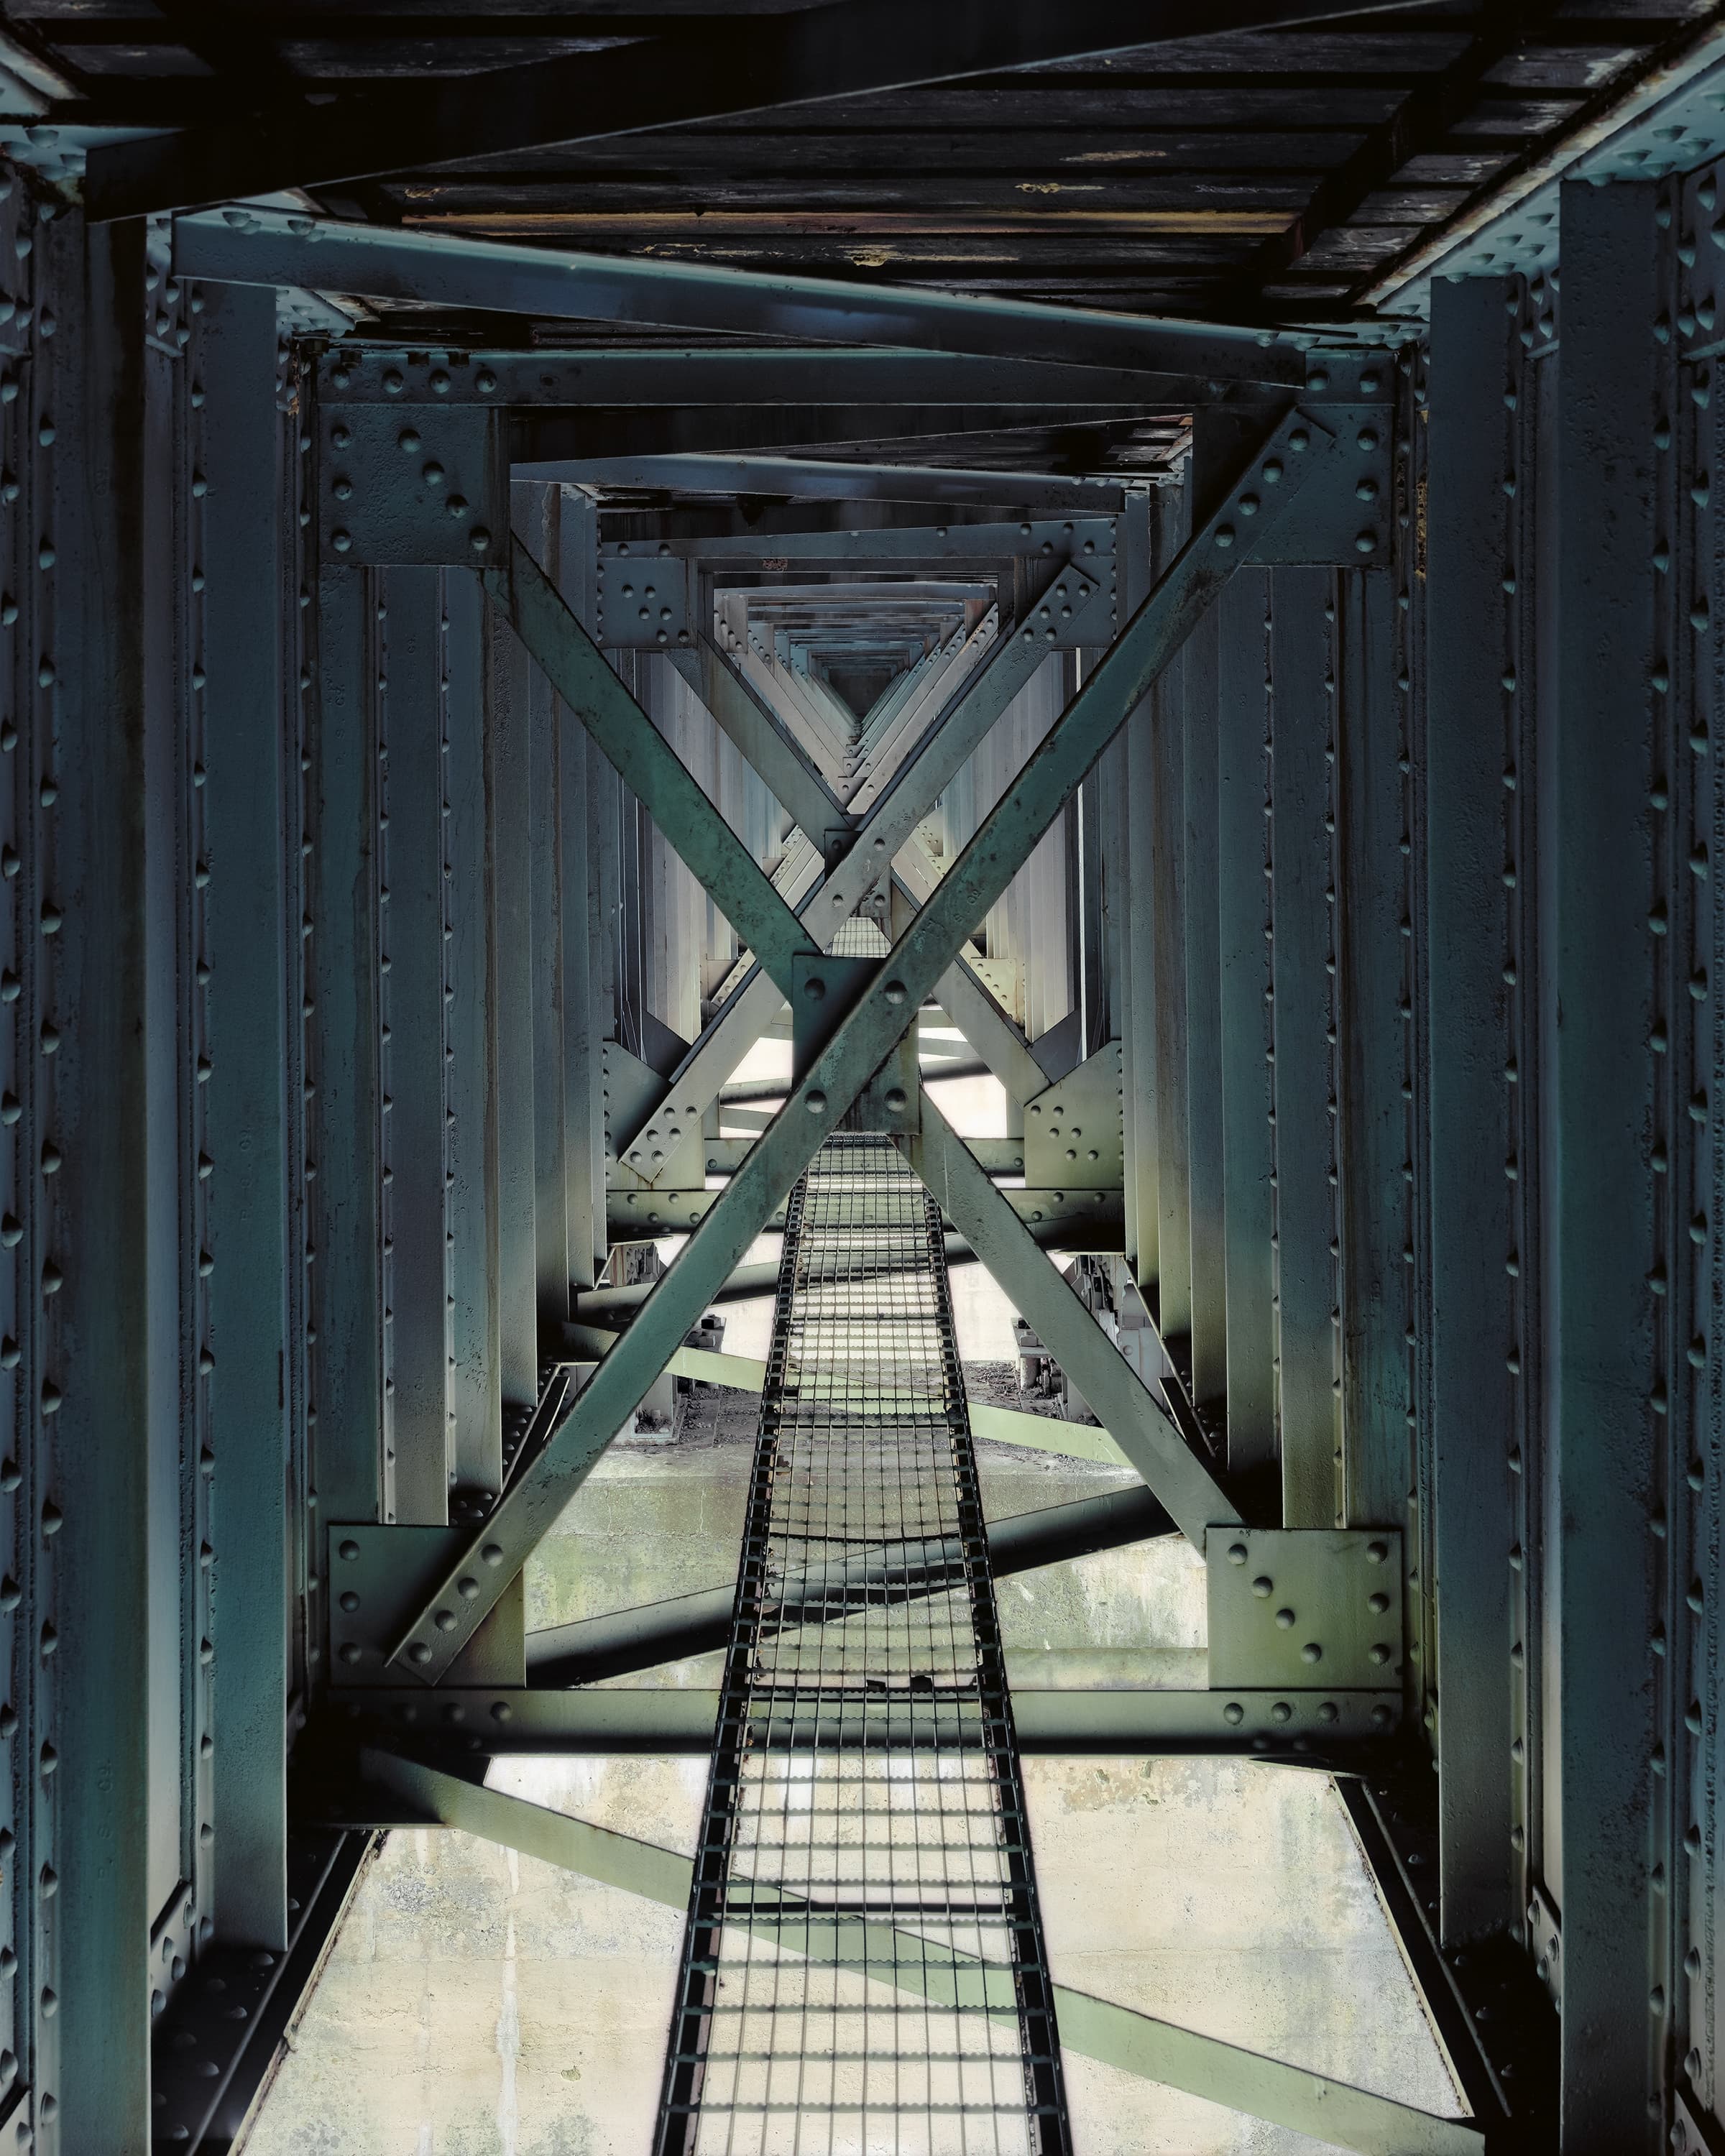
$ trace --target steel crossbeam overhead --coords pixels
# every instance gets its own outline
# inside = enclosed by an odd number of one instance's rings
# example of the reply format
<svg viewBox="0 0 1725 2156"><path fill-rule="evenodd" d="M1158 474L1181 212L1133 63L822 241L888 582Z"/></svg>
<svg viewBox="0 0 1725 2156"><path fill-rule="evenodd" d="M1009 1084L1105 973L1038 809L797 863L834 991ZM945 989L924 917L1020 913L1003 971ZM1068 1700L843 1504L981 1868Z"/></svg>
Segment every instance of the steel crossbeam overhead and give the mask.
<svg viewBox="0 0 1725 2156"><path fill-rule="evenodd" d="M309 100L289 92L240 118L218 117L182 133L144 136L105 147L91 160L88 195L92 219L104 220L290 187L311 187L552 144L565 143L1130 49L1173 38L1310 20L1324 13L1367 14L1390 3L1375 0L1327 10L1310 0L1185 0L1147 35L1142 9L1128 0L1072 0L1054 18L1029 0L953 0L933 18L913 0L845 0L795 13L680 24L675 40L627 38L526 68Z"/></svg>
<svg viewBox="0 0 1725 2156"><path fill-rule="evenodd" d="M737 1264L823 1142L904 1034L983 915L1002 891L1242 560L1276 529L1330 446L1331 437L1297 408L1273 427L1009 788L791 1092L784 1107L704 1216L618 1347L602 1361L574 1406L397 1640L389 1659L434 1682L443 1675L699 1319L707 1298ZM1233 1506L1192 1454L1169 1450L1152 1487L1194 1541L1211 1521L1237 1518Z"/></svg>
<svg viewBox="0 0 1725 2156"><path fill-rule="evenodd" d="M318 364L318 395L326 406L434 393L441 402L489 404L516 413L587 408L851 406L941 405L1187 411L1211 398L1214 384L1201 375L1182 378L1130 369L1000 357L824 345L801 351L773 344L748 347L578 346L524 352L496 347L439 355L434 364L423 354L375 345L331 352Z"/></svg>
<svg viewBox="0 0 1725 2156"><path fill-rule="evenodd" d="M616 456L520 463L512 467L515 477L577 484L601 490L732 496L743 492L790 500L916 501L1022 509L1045 516L1105 516L1118 514L1123 498L1119 483L1105 476L1065 478L1044 473L801 456L729 456L716 454Z"/></svg>
<svg viewBox="0 0 1725 2156"><path fill-rule="evenodd" d="M1441 2117L1056 1984L1052 1993L1065 2049L1366 2156L1481 2156L1485 2137L1473 2120ZM687 1907L693 1867L689 1858L491 1789L402 1752L372 1747L361 1754L363 1778L398 1807L397 1818L454 1827L679 1910ZM754 1918L771 1938L791 1927L800 1953L805 1948L906 1980L928 1961L887 1926L856 1917L821 1919L815 1910ZM814 1935L829 1928L839 1936L830 1944ZM962 1988L934 1998L966 1996ZM973 1963L979 1985L984 1964Z"/></svg>
<svg viewBox="0 0 1725 2156"><path fill-rule="evenodd" d="M560 251L344 223L249 207L176 218L173 261L179 275L197 279L350 293L552 318L614 321L1125 367L1227 382L1303 384L1305 355L1261 332L845 282Z"/></svg>

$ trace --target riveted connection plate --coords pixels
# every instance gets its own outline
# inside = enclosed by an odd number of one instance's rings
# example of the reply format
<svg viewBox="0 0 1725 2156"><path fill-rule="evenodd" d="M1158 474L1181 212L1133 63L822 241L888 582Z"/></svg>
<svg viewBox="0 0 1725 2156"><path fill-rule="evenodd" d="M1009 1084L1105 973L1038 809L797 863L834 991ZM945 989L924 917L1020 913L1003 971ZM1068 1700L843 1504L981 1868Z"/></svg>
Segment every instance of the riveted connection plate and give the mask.
<svg viewBox="0 0 1725 2156"><path fill-rule="evenodd" d="M688 646L693 642L690 604L691 565L680 559L647 557L619 559L614 550L602 548L596 569L595 641L606 647L652 648Z"/></svg>
<svg viewBox="0 0 1725 2156"><path fill-rule="evenodd" d="M1400 1534L1389 1530L1296 1531L1211 1527L1207 1537L1209 1685L1212 1690L1240 1686L1383 1691L1399 1684L1404 1656Z"/></svg>
<svg viewBox="0 0 1725 2156"><path fill-rule="evenodd" d="M880 959L811 952L793 954L792 1013L793 1070L803 1074L822 1050L880 966ZM913 1019L898 1045L860 1093L848 1128L893 1134L920 1130L921 1097L916 1023Z"/></svg>
<svg viewBox="0 0 1725 2156"><path fill-rule="evenodd" d="M318 530L321 557L325 562L403 566L485 565L506 559L509 530L497 415L479 407L418 405L408 408L393 404L345 404L321 411L318 429Z"/></svg>
<svg viewBox="0 0 1725 2156"><path fill-rule="evenodd" d="M329 1591L332 1681L337 1687L401 1686L403 1672L388 1668L387 1657L409 1622L424 1605L471 1538L471 1526L382 1526L369 1523L331 1526L326 1576ZM449 1677L456 1684L495 1685L525 1683L524 1579L519 1573L451 1666Z"/></svg>
<svg viewBox="0 0 1725 2156"><path fill-rule="evenodd" d="M1123 1186L1122 1076L1121 1043L1110 1043L1024 1106L1024 1179L1031 1187L1111 1190Z"/></svg>

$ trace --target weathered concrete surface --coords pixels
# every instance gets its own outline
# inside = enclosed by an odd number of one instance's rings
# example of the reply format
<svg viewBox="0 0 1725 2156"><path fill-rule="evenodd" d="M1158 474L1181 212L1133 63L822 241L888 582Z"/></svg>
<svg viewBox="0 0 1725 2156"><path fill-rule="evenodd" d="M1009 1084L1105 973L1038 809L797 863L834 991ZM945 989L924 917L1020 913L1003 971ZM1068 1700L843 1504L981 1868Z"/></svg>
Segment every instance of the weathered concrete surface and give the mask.
<svg viewBox="0 0 1725 2156"><path fill-rule="evenodd" d="M244 2156L649 2156L682 1925L676 1914L458 1835L395 1834L362 1891ZM1024 1763L1046 1928L1056 1979L1437 2109L1455 2108L1453 2092L1328 1782L1301 1771L1204 1761L1101 1762L1034 1759ZM1291 2156L1317 2143L1068 2054L1075 2144L1083 2156ZM691 1852L706 1770L700 1761L509 1762L492 1779L526 1797Z"/></svg>
<svg viewBox="0 0 1725 2156"><path fill-rule="evenodd" d="M1328 1778L1262 1764L1209 1760L1085 1761L1031 1758L1023 1763L1052 1971L1057 1981L1439 2112L1462 2107ZM1075 2146L1085 2156L1199 2156L1223 2151L1296 2152L1321 2145L1068 2053L1066 2066Z"/></svg>

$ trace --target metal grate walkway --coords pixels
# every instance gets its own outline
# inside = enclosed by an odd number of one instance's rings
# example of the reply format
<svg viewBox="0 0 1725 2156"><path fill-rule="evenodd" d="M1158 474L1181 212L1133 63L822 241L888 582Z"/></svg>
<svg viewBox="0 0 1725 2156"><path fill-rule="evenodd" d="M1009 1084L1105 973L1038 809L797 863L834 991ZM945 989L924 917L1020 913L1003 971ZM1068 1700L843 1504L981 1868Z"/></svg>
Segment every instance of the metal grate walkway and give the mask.
<svg viewBox="0 0 1725 2156"><path fill-rule="evenodd" d="M1055 2024L937 1212L889 1139L841 1134L829 1141L791 1198L722 1703L662 2097L658 2156L1062 2156L1070 2148Z"/></svg>

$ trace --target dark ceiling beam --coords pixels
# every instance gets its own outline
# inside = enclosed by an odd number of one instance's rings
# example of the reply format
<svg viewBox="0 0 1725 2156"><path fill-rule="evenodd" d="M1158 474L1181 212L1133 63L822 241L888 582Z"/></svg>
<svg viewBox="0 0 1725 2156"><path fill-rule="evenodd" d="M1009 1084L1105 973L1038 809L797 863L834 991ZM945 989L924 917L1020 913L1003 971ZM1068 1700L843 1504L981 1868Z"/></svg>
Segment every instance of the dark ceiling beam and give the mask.
<svg viewBox="0 0 1725 2156"><path fill-rule="evenodd" d="M534 409L512 414L508 434L514 460L542 462L624 458L733 455L826 455L837 450L875 461L894 459L1078 473L1100 466L1110 449L1142 445L1151 416L1132 409L1055 407L933 408L888 404L675 407ZM1166 419L1159 430L1172 444L1182 429ZM1061 461L1045 463L1057 437ZM942 444L937 451L924 451L918 444L932 439Z"/></svg>
<svg viewBox="0 0 1725 2156"><path fill-rule="evenodd" d="M1111 480L1065 478L1034 472L1012 473L845 460L717 456L614 457L513 465L511 477L586 485L605 490L731 496L750 494L788 499L926 501L1034 509L1050 515L1113 515L1123 506L1121 487Z"/></svg>
<svg viewBox="0 0 1725 2156"><path fill-rule="evenodd" d="M549 320L627 322L682 329L1094 365L1177 377L1304 385L1304 356L1261 331L1219 324L1096 311L850 281L635 258L585 254L315 218L286 211L234 208L177 218L173 224L176 271L190 278L309 290Z"/></svg>
<svg viewBox="0 0 1725 2156"><path fill-rule="evenodd" d="M1144 374L1132 370L955 353L862 348L662 347L475 352L429 358L398 348L343 343L324 355L318 370L321 403L435 401L442 404L476 403L518 409L767 405L1050 405L1183 411L1209 399L1205 380Z"/></svg>
<svg viewBox="0 0 1725 2156"><path fill-rule="evenodd" d="M1264 244L1244 273L1245 284L1252 292L1294 269L1326 234L1349 223L1370 196L1388 187L1412 160L1435 151L1478 100L1487 74L1530 36L1548 26L1558 12L1558 0L1489 0L1469 47L1459 59L1412 90L1385 125L1369 132L1353 154L1321 178L1306 208L1281 235ZM1377 272L1365 269L1354 281L1363 286Z"/></svg>
<svg viewBox="0 0 1725 2156"><path fill-rule="evenodd" d="M210 203L282 189L341 184L536 147L613 136L746 112L764 112L863 93L902 89L1189 38L1432 5L1428 0L841 0L793 14L691 22L670 36L506 69L357 93L277 90L248 108L243 84L233 85L238 110L213 126L105 146L91 151L84 194L92 222Z"/></svg>

